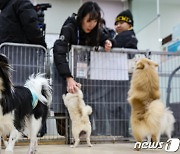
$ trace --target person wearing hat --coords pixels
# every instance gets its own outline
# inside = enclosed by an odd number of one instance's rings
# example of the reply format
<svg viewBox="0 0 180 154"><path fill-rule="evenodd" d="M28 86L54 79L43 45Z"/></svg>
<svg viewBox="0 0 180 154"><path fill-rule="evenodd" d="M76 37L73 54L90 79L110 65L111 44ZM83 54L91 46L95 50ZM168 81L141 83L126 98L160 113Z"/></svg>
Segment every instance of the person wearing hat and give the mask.
<svg viewBox="0 0 180 154"><path fill-rule="evenodd" d="M135 35L135 33L133 29L133 25L134 23L132 13L131 14L130 10L126 10L122 12L116 17L115 22L115 28L117 35L116 33L115 39L115 43L114 47L122 48L126 48L137 49L137 45L138 41Z"/></svg>

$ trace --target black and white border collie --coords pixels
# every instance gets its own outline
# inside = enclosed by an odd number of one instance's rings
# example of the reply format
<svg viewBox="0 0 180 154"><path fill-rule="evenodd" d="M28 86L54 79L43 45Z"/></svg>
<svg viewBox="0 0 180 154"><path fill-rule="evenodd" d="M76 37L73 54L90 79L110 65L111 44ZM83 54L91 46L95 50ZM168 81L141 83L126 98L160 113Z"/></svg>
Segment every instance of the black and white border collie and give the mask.
<svg viewBox="0 0 180 154"><path fill-rule="evenodd" d="M22 133L26 130L29 138L30 138L30 144L28 154L33 154L36 152L37 144L37 135L43 123L45 122L48 115L48 111L52 98L51 87L50 87L48 79L44 78L42 74L33 75L29 77L24 86L14 86L11 81L10 77L10 73L11 69L6 56L0 53L0 136L4 137L9 134L9 139L6 143L6 151L10 151L13 152L14 145L17 140ZM0 140L0 150L1 148L1 138Z"/></svg>

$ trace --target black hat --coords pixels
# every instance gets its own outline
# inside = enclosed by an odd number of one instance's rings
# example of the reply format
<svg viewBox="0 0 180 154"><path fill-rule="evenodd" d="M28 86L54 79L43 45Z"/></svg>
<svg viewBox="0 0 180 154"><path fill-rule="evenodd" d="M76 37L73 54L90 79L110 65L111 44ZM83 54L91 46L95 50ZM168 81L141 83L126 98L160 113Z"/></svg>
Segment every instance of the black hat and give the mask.
<svg viewBox="0 0 180 154"><path fill-rule="evenodd" d="M128 23L133 26L133 16L131 12L129 11L131 10L126 10L122 12L116 17L115 22L115 26L117 22L120 21L124 21Z"/></svg>

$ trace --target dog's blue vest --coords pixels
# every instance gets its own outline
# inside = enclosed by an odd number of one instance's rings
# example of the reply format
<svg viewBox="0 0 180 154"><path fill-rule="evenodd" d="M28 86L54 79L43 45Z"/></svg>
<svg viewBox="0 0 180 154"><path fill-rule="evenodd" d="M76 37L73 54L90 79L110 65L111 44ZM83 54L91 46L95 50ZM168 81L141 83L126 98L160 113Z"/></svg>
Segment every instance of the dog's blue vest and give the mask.
<svg viewBox="0 0 180 154"><path fill-rule="evenodd" d="M31 92L33 100L32 101L32 105L33 109L37 106L38 102L38 98L36 94L33 90L29 89Z"/></svg>

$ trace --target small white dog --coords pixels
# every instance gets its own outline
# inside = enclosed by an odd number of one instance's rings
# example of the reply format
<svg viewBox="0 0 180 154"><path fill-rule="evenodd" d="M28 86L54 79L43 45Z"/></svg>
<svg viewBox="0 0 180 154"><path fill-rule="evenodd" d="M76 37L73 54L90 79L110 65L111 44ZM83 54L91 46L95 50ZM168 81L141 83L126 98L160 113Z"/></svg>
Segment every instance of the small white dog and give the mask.
<svg viewBox="0 0 180 154"><path fill-rule="evenodd" d="M93 146L92 145L90 142L91 128L91 124L89 118L89 116L92 112L92 108L88 105L86 105L83 99L83 95L82 91L78 88L76 89L76 93L68 93L65 95L64 93L62 97L63 97L64 103L68 110L72 123L72 134L75 140L75 144L70 147L75 147L79 144L80 140L79 136L82 131L86 132L86 140L89 147Z"/></svg>

